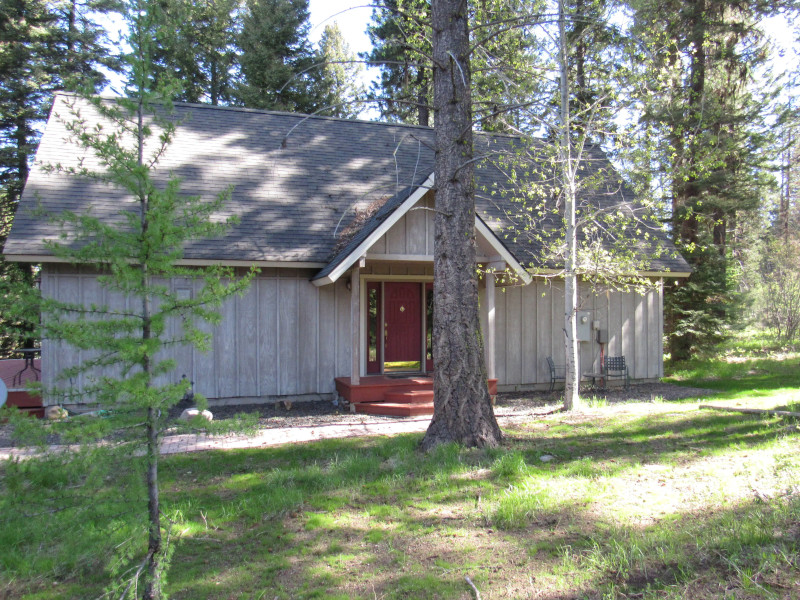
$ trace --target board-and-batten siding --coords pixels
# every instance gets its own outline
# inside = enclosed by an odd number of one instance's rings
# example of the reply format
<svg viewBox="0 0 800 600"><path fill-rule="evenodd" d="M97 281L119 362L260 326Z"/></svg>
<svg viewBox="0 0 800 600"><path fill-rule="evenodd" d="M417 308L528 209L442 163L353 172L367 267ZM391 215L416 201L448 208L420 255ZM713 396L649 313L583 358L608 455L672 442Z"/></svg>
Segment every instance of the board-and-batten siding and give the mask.
<svg viewBox="0 0 800 600"><path fill-rule="evenodd" d="M402 255L433 256L434 230L433 210L434 205L433 194L429 192L410 210L404 215L382 236L377 240L368 251L368 255Z"/></svg>
<svg viewBox="0 0 800 600"><path fill-rule="evenodd" d="M334 393L334 377L350 375L350 294L344 278L334 284L320 288L313 286L306 271L264 269L244 295L229 298L220 309L221 321L217 326L200 325L213 336L210 351L204 353L188 346L175 346L171 351L178 364L173 379L185 374L195 382L195 390L209 398L251 398ZM41 277L43 294L72 302L94 303L124 310L127 300L99 285L95 273L67 272L63 267L50 269L46 266ZM90 355L58 343L44 343L43 348L43 382L53 386L55 375L63 368L74 365ZM180 294L195 294L201 283L175 279L169 286ZM176 321L169 324L168 335L173 336L179 333L179 325ZM85 374L73 383L81 388Z"/></svg>
<svg viewBox="0 0 800 600"><path fill-rule="evenodd" d="M202 325L213 337L210 352L204 353L187 346L173 346L170 351L178 363L173 379L184 373L195 382L195 390L210 398L260 398L333 394L335 377L351 375L350 293L345 276L334 284L317 288L309 282L310 271L264 269L244 295L231 297L221 308L221 322L216 326ZM496 374L500 385L509 388L550 382L546 361L548 354L563 362L563 282L536 280L528 286L497 287L496 297ZM609 292L585 299L580 309L590 311L608 333L607 355L625 354L635 379L651 379L663 376L661 337L663 329L663 301L660 288L645 294ZM105 305L122 310L132 308L129 300L98 285L96 274L47 265L42 274L42 293L68 302ZM91 356L58 343L44 343L43 348L43 380L52 386L55 373ZM417 276L424 280L432 276L431 264L418 263L369 262L361 274L368 276ZM581 342L581 372L599 369L599 345L594 342ZM177 279L169 284L180 295L196 294L200 283ZM168 333L177 337L180 324L171 321ZM485 287L480 288L480 302L485 307ZM81 388L86 374L72 383ZM480 311L484 332L486 311Z"/></svg>
<svg viewBox="0 0 800 600"><path fill-rule="evenodd" d="M368 257L379 259L381 255L400 257L428 257L432 262L434 246L434 195L430 191L412 208L404 215L382 236L371 246L367 253ZM477 235L478 255L492 256L495 252L482 236Z"/></svg>
<svg viewBox="0 0 800 600"><path fill-rule="evenodd" d="M498 287L496 293L496 329L495 340L496 373L500 386L523 386L550 382L546 356L553 356L556 363L563 363L564 345L563 330L564 300L563 283L535 280L527 286ZM580 310L592 313L592 320L600 320L600 329L608 329L609 341L605 350L606 356L625 355L631 371L631 377L637 379L655 379L663 376L662 344L663 318L661 291L658 287L642 295L632 292L609 292L583 298ZM600 367L600 346L594 341L580 343L580 372L597 371ZM485 288L480 289L480 302L485 306ZM481 326L485 329L485 310L481 310Z"/></svg>

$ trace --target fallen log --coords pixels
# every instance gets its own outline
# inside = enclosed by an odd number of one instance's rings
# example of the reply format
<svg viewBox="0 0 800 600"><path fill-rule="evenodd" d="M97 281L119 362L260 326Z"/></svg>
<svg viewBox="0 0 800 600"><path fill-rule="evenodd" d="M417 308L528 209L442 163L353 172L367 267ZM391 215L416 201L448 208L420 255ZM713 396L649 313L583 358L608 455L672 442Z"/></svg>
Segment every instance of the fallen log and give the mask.
<svg viewBox="0 0 800 600"><path fill-rule="evenodd" d="M736 412L748 414L758 414L767 415L786 416L800 418L800 412L766 409L752 409L744 408L724 407L708 405L699 405L699 409L707 409L721 411Z"/></svg>

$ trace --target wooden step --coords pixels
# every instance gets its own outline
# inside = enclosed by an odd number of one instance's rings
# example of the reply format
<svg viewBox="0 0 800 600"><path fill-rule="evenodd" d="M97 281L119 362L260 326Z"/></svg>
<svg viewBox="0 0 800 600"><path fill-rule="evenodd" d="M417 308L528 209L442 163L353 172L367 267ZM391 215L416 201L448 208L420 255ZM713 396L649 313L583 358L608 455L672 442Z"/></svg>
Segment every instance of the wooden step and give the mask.
<svg viewBox="0 0 800 600"><path fill-rule="evenodd" d="M410 391L422 389L433 390L433 379L429 377L413 377L393 378L382 376L364 376L357 385L352 385L349 377L335 377L336 392L347 401L353 403L381 401L387 391Z"/></svg>
<svg viewBox="0 0 800 600"><path fill-rule="evenodd" d="M20 414L38 418L44 418L45 414L45 410L43 407L35 408L37 407L29 408L17 408L16 409ZM7 419L3 418L0 419L0 423L4 423L7 422Z"/></svg>
<svg viewBox="0 0 800 600"><path fill-rule="evenodd" d="M25 389L13 389L8 391L7 404L9 406L15 406L21 409L24 408L42 408L42 403L41 398L30 394Z"/></svg>
<svg viewBox="0 0 800 600"><path fill-rule="evenodd" d="M432 377L413 376L400 378L391 378L383 376L364 376L357 385L352 385L349 377L339 377L335 379L337 393L353 406L363 403L380 403L386 401L397 404L411 404L428 403L433 400L433 381ZM494 396L497 392L497 379L488 379L489 395ZM373 410L372 414L379 414Z"/></svg>
<svg viewBox="0 0 800 600"><path fill-rule="evenodd" d="M39 397L30 395L26 390L14 389L16 390L9 390L6 405L10 407L16 407L21 413L26 414L43 419L45 410Z"/></svg>
<svg viewBox="0 0 800 600"><path fill-rule="evenodd" d="M433 401L434 394L432 389L417 389L419 390L399 391L396 390L384 392L384 397L385 401L390 403L405 404L432 403Z"/></svg>
<svg viewBox="0 0 800 600"><path fill-rule="evenodd" d="M391 416L406 417L413 416L432 415L434 411L433 403L405 403L383 402L376 402L372 403L358 403L354 404L357 413Z"/></svg>

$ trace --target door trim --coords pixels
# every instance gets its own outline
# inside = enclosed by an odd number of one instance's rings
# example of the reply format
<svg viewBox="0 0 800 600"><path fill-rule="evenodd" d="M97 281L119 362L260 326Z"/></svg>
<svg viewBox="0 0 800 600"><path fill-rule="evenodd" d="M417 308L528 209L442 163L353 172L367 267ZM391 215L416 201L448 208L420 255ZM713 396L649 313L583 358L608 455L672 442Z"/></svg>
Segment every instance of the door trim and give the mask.
<svg viewBox="0 0 800 600"><path fill-rule="evenodd" d="M426 284L434 282L433 276L427 275L388 275L362 274L360 278L360 318L359 322L360 332L360 376L384 375L383 354L381 357L379 373L367 373L368 345L367 317L368 313L368 295L367 291L368 283L380 282L382 284L386 282L414 282L420 284L421 292L421 326L422 330L421 343L421 372L426 372L425 321L426 316L425 291ZM384 345L383 334L383 327L379 327L381 349ZM383 285L381 285L381 313L383 313L383 304L384 300Z"/></svg>
<svg viewBox="0 0 800 600"><path fill-rule="evenodd" d="M402 373L419 373L424 371L423 344L422 334L424 318L423 283L414 281L387 281L382 284L384 297L383 306L384 343L383 372Z"/></svg>

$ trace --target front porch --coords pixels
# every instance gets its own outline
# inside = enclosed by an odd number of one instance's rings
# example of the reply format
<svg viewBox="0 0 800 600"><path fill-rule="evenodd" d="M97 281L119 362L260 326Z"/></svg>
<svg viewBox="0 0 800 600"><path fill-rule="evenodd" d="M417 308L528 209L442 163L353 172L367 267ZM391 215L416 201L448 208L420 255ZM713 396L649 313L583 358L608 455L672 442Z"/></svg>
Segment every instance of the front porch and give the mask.
<svg viewBox="0 0 800 600"><path fill-rule="evenodd" d="M355 382L349 377L335 377L335 384L338 395L346 400L356 413L396 416L417 416L433 414L433 377L425 375L410 375L403 377L390 377L383 375L358 377ZM497 394L497 379L488 379L489 395L493 397Z"/></svg>
<svg viewBox="0 0 800 600"><path fill-rule="evenodd" d="M389 199L372 214L358 232L342 238L342 247L325 267L312 278L312 283L320 289L344 279L349 295L349 326L335 341L350 348L349 377L335 377L335 386L338 394L350 403L355 412L404 416L433 414L433 382L429 374L433 372L434 268L434 242L435 222L434 173L423 182L406 189ZM485 300L481 307L485 348L486 374L490 383L490 394L495 396L497 387L495 357L495 295L496 277L512 272L522 283L530 283L531 277L498 236L477 214L474 220L474 229L476 269L484 270ZM338 304L336 308L337 317L342 321L347 318L346 305ZM345 374L347 366L337 362L337 374Z"/></svg>

